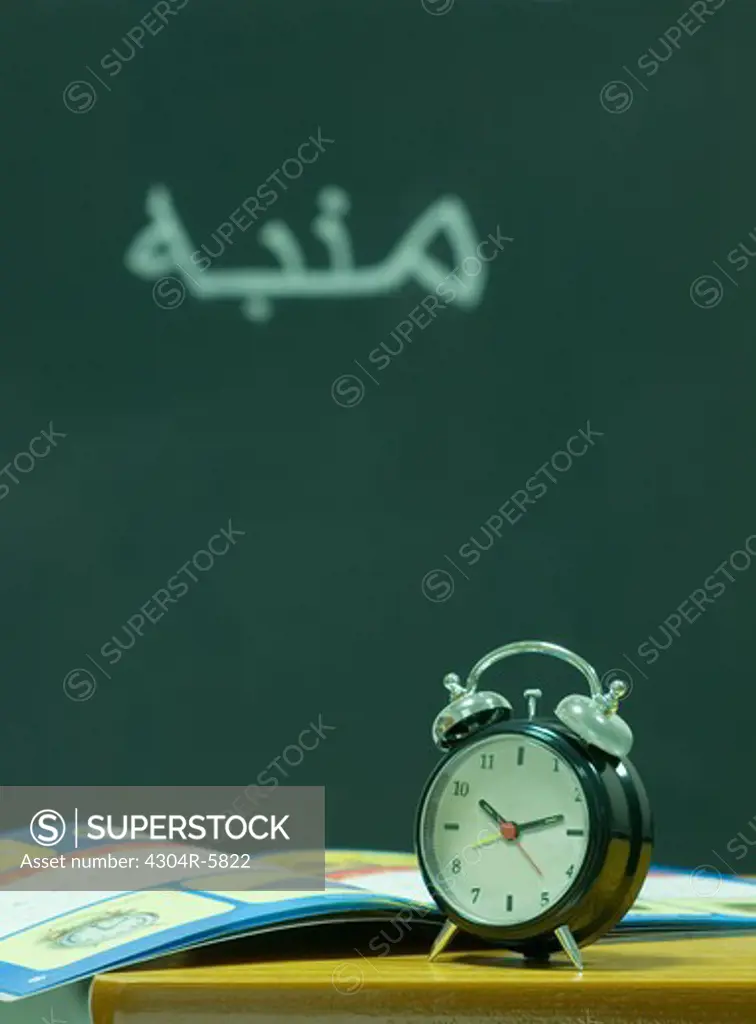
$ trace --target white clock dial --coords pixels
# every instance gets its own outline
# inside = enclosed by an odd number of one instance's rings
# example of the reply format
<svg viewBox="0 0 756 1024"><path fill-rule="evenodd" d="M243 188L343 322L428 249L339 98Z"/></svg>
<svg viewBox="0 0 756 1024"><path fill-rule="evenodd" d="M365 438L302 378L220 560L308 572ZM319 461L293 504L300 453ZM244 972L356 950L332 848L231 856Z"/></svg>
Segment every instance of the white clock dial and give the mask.
<svg viewBox="0 0 756 1024"><path fill-rule="evenodd" d="M451 758L431 784L421 815L419 847L434 886L456 913L476 923L498 927L519 925L541 916L562 899L576 880L588 850L590 821L585 792L576 773L549 745L526 734L501 733L468 745Z"/></svg>

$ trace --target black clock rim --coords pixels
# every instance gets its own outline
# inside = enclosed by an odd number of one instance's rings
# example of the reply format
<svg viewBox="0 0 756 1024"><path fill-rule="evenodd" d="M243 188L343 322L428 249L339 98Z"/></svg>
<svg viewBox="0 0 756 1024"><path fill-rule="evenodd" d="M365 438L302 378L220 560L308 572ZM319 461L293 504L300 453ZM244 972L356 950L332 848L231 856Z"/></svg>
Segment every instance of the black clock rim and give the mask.
<svg viewBox="0 0 756 1024"><path fill-rule="evenodd" d="M428 779L421 795L416 816L415 845L421 873L428 889L442 913L464 931L490 941L525 943L551 933L562 924L582 902L597 879L605 861L611 837L610 832L611 811L607 792L595 763L580 742L558 724L527 720L498 723L482 730L450 750L436 766ZM503 734L524 735L543 742L568 763L578 777L585 795L590 829L588 850L576 878L561 899L541 915L517 925L490 925L472 921L453 908L435 885L428 868L421 840L424 808L430 791L438 776L455 756L494 736Z"/></svg>

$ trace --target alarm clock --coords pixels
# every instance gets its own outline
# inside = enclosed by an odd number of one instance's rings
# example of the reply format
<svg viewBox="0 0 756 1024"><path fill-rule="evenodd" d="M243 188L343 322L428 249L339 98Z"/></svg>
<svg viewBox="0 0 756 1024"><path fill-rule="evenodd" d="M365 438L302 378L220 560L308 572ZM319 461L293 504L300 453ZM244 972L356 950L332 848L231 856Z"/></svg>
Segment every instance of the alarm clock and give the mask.
<svg viewBox="0 0 756 1024"><path fill-rule="evenodd" d="M608 932L632 906L650 867L653 836L652 813L643 783L627 756L633 743L632 731L616 711L628 688L616 679L604 691L596 671L578 655L553 643L523 640L500 647L485 655L471 670L464 685L455 673L443 678L450 700L433 722L433 742L446 753L427 781L417 812L416 849L424 881L446 920L430 952L434 960L460 930L535 960L547 960L553 952L563 951L578 970L584 969L580 950ZM498 693L477 691L481 674L500 660L519 654L545 654L569 663L586 677L590 693L565 697L550 715L539 715L540 689L525 689L525 715L514 718L512 704Z"/></svg>

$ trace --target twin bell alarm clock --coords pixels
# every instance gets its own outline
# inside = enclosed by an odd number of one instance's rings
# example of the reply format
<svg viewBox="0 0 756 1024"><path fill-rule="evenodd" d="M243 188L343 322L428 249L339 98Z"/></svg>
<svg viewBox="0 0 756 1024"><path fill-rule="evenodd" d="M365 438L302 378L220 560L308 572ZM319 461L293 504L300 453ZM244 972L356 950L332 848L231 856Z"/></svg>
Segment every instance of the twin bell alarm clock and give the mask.
<svg viewBox="0 0 756 1024"><path fill-rule="evenodd" d="M494 649L472 668L464 685L455 673L443 679L450 699L433 724L433 740L445 754L426 784L417 812L416 848L424 881L446 920L431 951L431 960L444 951L459 930L536 960L562 950L577 969L584 968L580 950L609 931L631 907L645 879L651 860L653 829L649 802L639 775L627 757L633 743L632 731L616 711L627 687L617 679L604 692L595 670L577 654L549 642L521 641ZM499 661L520 654L544 654L565 661L584 675L590 692L563 698L551 715L539 714L540 689L524 690L524 717L515 717L511 703L498 693L478 691L481 674Z"/></svg>

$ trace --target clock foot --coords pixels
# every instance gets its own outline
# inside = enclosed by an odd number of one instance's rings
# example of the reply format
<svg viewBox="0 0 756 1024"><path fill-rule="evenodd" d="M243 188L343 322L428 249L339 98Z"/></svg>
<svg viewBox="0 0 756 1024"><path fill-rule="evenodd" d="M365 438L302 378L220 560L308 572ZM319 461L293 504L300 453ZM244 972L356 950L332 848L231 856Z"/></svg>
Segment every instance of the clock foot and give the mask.
<svg viewBox="0 0 756 1024"><path fill-rule="evenodd" d="M457 926L451 921L447 920L443 926L432 947L428 957L429 961L435 960L446 948L458 930Z"/></svg>
<svg viewBox="0 0 756 1024"><path fill-rule="evenodd" d="M584 967L582 957L578 946L569 928L565 925L560 927L555 930L555 934L561 946L563 951L577 970L583 971Z"/></svg>

